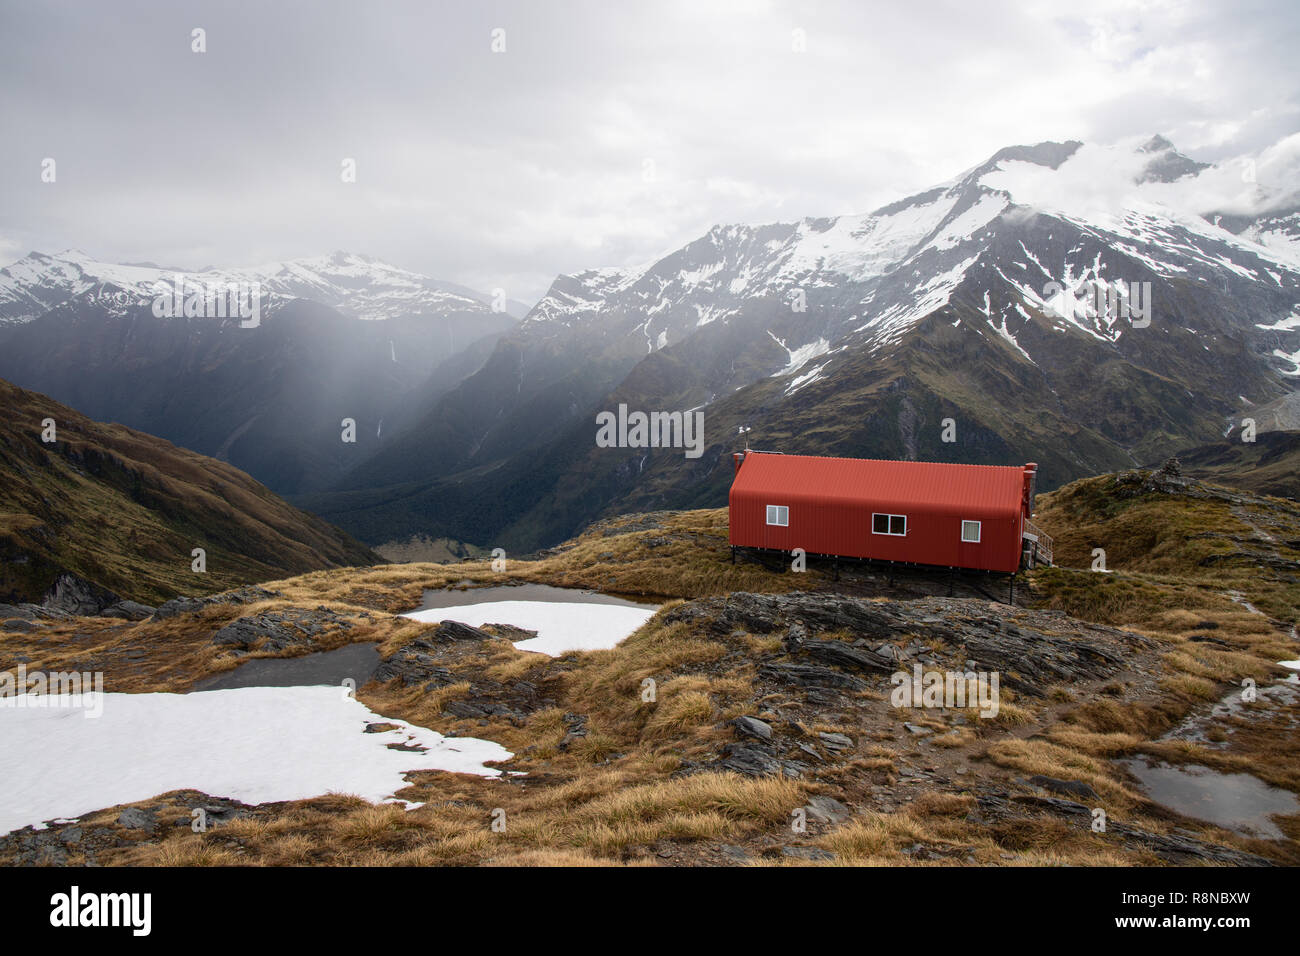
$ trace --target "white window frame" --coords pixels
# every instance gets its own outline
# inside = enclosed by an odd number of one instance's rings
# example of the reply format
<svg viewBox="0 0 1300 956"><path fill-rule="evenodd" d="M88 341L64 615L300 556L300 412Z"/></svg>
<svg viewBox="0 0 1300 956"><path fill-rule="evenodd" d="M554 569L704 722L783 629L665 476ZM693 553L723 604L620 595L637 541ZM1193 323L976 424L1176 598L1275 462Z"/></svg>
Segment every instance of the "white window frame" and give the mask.
<svg viewBox="0 0 1300 956"><path fill-rule="evenodd" d="M963 519L961 527L961 543L980 543L982 535L982 522L977 520L967 519ZM967 525L975 525L976 538L972 539L966 537L966 529Z"/></svg>
<svg viewBox="0 0 1300 956"><path fill-rule="evenodd" d="M766 523L768 526L789 527L789 510L788 506L776 505L766 505ZM776 520L773 520L774 516L774 511Z"/></svg>
<svg viewBox="0 0 1300 956"><path fill-rule="evenodd" d="M883 513L872 513L872 533L884 535L905 537L907 534L907 515ZM892 518L902 518L904 530L901 533L888 530L881 532L875 530L875 518L879 516L884 516L888 518L887 527L892 525Z"/></svg>

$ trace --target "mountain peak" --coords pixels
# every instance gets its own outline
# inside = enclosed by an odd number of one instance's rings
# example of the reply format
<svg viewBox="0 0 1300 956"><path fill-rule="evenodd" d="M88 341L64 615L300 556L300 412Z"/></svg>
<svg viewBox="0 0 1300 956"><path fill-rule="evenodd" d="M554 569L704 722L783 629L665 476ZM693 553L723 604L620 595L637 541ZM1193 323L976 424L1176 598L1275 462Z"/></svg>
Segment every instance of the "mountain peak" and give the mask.
<svg viewBox="0 0 1300 956"><path fill-rule="evenodd" d="M1146 143L1139 147L1139 151L1146 153L1159 152L1175 149L1174 145L1170 140L1159 134L1154 134Z"/></svg>
<svg viewBox="0 0 1300 956"><path fill-rule="evenodd" d="M1137 181L1141 183L1155 182L1166 183L1174 182L1185 177L1194 176L1209 168L1211 164L1197 162L1178 152L1173 143L1160 134L1156 134L1139 148L1138 152L1152 154L1153 158L1147 164Z"/></svg>

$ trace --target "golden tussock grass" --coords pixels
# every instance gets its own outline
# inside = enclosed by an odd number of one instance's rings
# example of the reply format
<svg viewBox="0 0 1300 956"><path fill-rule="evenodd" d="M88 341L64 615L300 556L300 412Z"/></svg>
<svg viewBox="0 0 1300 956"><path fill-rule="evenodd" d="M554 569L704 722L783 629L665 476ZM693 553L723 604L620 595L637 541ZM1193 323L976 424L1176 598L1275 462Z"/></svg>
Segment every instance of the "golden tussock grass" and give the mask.
<svg viewBox="0 0 1300 956"><path fill-rule="evenodd" d="M1137 798L1116 779L1114 769L1108 761L1054 742L1043 740L1008 739L996 742L989 746L987 752L989 759L997 765L1015 770L1027 776L1042 775L1059 779L1078 780L1090 785L1100 794L1108 799L1119 801L1127 807Z"/></svg>

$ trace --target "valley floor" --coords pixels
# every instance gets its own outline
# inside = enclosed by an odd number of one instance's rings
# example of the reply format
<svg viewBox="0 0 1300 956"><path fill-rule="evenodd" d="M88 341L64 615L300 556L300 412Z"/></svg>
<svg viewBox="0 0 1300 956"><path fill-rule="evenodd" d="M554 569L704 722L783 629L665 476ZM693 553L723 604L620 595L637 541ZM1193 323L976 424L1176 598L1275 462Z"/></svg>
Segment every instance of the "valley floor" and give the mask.
<svg viewBox="0 0 1300 956"><path fill-rule="evenodd" d="M1136 473L1085 480L1041 499L1038 522L1056 538L1059 567L1030 572L1011 606L1001 585L929 575L813 566L803 575L729 558L725 511L646 514L602 522L550 553L494 571L489 562L393 565L324 571L202 599L173 601L140 620L51 616L25 608L4 608L0 669L103 671L108 692L185 692L244 661L375 644L382 664L356 696L379 719L500 745L512 754L495 777L417 769L394 795L417 808L337 794L251 805L186 788L0 836L4 864L499 865L529 864L1252 865L1300 863L1300 805L1285 809L1300 791L1300 698L1285 662L1300 658L1294 627L1300 598L1300 506ZM515 648L528 635L488 623L480 629L410 619L426 590L526 582L661 598L664 604L645 625L613 649L548 656ZM1282 811L1217 824L1152 801L1137 775L1149 764L1214 780L1245 776L1276 798ZM893 674L917 671L998 672L998 709L895 706ZM205 833L189 826L195 808L204 808L211 825ZM1107 573L1087 570L1098 547L1107 550ZM1241 699L1245 679L1260 690L1254 700Z"/></svg>

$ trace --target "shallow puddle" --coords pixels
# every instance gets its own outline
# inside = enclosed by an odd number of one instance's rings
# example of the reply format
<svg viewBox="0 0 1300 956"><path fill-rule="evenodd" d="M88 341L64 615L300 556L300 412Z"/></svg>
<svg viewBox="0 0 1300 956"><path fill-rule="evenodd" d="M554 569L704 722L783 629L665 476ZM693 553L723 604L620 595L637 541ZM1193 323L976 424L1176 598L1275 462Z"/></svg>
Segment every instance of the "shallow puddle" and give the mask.
<svg viewBox="0 0 1300 956"><path fill-rule="evenodd" d="M1140 758L1120 761L1141 783L1150 799L1186 816L1211 822L1245 835L1273 839L1284 839L1285 835L1269 817L1273 814L1289 815L1300 812L1300 801L1290 792L1271 786L1248 774L1222 773L1200 765L1173 766L1161 763L1149 764Z"/></svg>
<svg viewBox="0 0 1300 956"><path fill-rule="evenodd" d="M319 652L292 658L258 658L245 661L234 669L204 678L196 683L191 692L197 692L252 687L285 687L294 686L341 685L344 679L351 677L359 688L366 683L380 662L376 643L356 643L330 651Z"/></svg>

